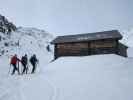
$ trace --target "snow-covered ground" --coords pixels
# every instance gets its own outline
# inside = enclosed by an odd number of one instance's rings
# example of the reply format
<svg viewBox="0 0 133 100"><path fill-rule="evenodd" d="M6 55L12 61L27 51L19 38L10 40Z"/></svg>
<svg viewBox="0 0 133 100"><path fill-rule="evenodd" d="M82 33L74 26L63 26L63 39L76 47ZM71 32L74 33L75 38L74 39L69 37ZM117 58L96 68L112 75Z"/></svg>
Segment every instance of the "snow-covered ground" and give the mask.
<svg viewBox="0 0 133 100"><path fill-rule="evenodd" d="M53 62L43 68L43 72L41 73L31 74L20 76L16 75L14 76L10 76L7 71L8 70L7 66L10 67L4 62L9 62L4 58L1 60L5 60L0 62L3 66L1 71L6 73L1 74L0 89L0 100L82 100L80 99L87 100L132 100L133 96L132 94L133 90L133 59L131 58L125 58L115 55L112 54L108 55L100 55L81 57L64 57L60 58Z"/></svg>
<svg viewBox="0 0 133 100"><path fill-rule="evenodd" d="M80 57L76 57L60 58L56 61L48 65L46 70L45 68L45 76L46 76L53 82L57 89L56 98L56 100L105 100L132 100L133 96L132 94L133 90L133 79L132 75L133 71L132 65L133 63L133 59L126 59L122 57L115 55L95 55L97 56Z"/></svg>

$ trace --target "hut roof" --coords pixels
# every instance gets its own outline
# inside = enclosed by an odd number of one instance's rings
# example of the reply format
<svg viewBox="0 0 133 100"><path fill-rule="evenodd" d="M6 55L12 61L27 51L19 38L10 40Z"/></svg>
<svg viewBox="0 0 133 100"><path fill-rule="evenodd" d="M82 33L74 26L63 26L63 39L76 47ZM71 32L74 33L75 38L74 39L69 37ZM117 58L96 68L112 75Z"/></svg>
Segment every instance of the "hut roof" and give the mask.
<svg viewBox="0 0 133 100"><path fill-rule="evenodd" d="M89 33L81 34L73 35L59 36L52 41L51 43L54 44L63 43L78 42L84 42L96 40L109 39L119 39L117 40L122 39L122 36L118 30L112 30L110 31L105 31L101 32Z"/></svg>

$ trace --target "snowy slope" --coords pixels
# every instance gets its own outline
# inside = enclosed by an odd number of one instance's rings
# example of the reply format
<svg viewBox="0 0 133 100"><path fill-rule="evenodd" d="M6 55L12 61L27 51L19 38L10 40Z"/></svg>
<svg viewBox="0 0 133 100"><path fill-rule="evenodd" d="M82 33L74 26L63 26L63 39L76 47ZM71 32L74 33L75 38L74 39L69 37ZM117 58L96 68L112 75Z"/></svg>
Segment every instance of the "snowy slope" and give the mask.
<svg viewBox="0 0 133 100"><path fill-rule="evenodd" d="M9 49L9 53L11 52L18 53L20 54L25 52L26 53L33 53L41 48L42 49L44 49L44 52L46 48L45 48L48 44L50 40L51 42L52 37L53 36L48 33L44 31L33 28L18 28L17 30L18 31L12 32L11 36L6 36L7 39L6 40L1 42L1 45L3 42L3 46L2 48L4 47L4 43L8 43L9 46L6 46L7 49Z"/></svg>
<svg viewBox="0 0 133 100"><path fill-rule="evenodd" d="M53 93L53 89L47 80L46 80L42 78L36 78L41 72L44 67L53 59L53 52L48 52L46 48L46 47L53 38L52 35L45 31L34 28L32 28L19 27L16 31L11 33L11 35L0 33L2 39L0 42L0 83L0 100L25 100L25 96L23 96L23 94L24 90L26 94L26 92L25 89L29 89L31 87L27 84L29 84L32 86L31 88L37 84L39 84L40 88L36 88L36 90L43 90L43 89L47 90L48 95L47 93L45 96L49 100L49 95L52 95ZM37 75L28 75L18 76L17 74L13 76L10 75L11 71L12 71L12 67L10 67L10 59L12 55L17 54L20 59L22 55L27 54L29 58L32 54L36 54L38 59L39 59L39 63L37 69ZM32 67L29 63L29 72L30 74L31 70ZM31 85L32 81L33 81L36 80L36 82L37 83ZM25 85L26 83L26 88L23 88ZM45 83L40 83L42 81ZM22 69L21 65L20 63L20 66ZM44 85L43 87L41 86ZM48 91L49 89L49 93Z"/></svg>
<svg viewBox="0 0 133 100"><path fill-rule="evenodd" d="M0 82L0 100L132 100L133 96L132 94L133 90L133 69L132 67L133 63L133 59L125 58L121 57L117 55L110 54L108 55L100 55L81 57L62 57L51 63L47 66L43 68L43 73L37 73L33 75L13 76L3 76L0 78L4 80ZM2 62L0 62L4 67L8 66Z"/></svg>
<svg viewBox="0 0 133 100"><path fill-rule="evenodd" d="M0 58L1 59L3 59L3 57L9 60L8 61L8 62L4 62L8 64L9 67L9 62L9 61L12 55L17 54L20 59L23 55L27 54L28 56L29 57L34 54L36 54L38 59L39 59L40 65L38 65L43 67L49 63L53 58L53 54L52 53L54 52L48 52L46 48L47 45L49 45L49 43L53 37L52 36L52 35L42 30L41 30L34 28L24 28L20 27L16 30L18 31L12 32L10 36L8 35L4 35L1 33L3 35L2 38L4 38L0 43L0 50L2 54L3 51L3 55L1 54L0 55L2 55ZM39 68L40 70L42 69L40 68Z"/></svg>
<svg viewBox="0 0 133 100"><path fill-rule="evenodd" d="M133 96L132 94L133 90L133 69L132 65L133 63L133 59L126 59L122 57L115 55L95 55L97 56L79 57L70 57L60 58L58 59L54 62L50 64L47 67L44 72L46 77L53 82L57 89L56 92L56 99L54 100L132 100Z"/></svg>

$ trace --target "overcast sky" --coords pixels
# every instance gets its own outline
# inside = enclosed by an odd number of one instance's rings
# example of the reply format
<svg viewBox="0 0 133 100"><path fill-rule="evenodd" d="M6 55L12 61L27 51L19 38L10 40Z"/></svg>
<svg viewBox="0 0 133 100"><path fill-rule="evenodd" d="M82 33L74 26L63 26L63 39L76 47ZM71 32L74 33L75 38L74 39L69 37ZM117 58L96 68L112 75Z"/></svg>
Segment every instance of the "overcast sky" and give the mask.
<svg viewBox="0 0 133 100"><path fill-rule="evenodd" d="M18 26L32 27L36 27L47 31L56 35L72 34L79 33L87 33L101 31L106 30L117 29L121 30L122 29L128 29L133 28L133 0L0 0L0 13L5 16L14 23Z"/></svg>

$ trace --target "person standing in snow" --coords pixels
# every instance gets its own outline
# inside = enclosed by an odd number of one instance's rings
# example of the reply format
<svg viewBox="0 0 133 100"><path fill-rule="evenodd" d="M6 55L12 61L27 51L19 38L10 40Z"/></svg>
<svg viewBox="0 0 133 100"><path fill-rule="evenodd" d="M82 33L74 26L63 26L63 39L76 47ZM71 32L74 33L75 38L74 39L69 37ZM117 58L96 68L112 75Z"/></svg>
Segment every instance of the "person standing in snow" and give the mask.
<svg viewBox="0 0 133 100"><path fill-rule="evenodd" d="M13 70L11 75L12 75L16 72L15 71L19 72L17 73L20 74L19 69L19 61L20 63L19 57L18 59L16 53L11 59L10 63L10 67L12 65L13 66ZM18 63L18 68L17 66Z"/></svg>
<svg viewBox="0 0 133 100"><path fill-rule="evenodd" d="M21 65L22 63L23 69L22 74L24 74L26 72L27 75L28 68L27 63L28 65L28 60L27 55L26 53L23 57L22 55L21 61Z"/></svg>
<svg viewBox="0 0 133 100"><path fill-rule="evenodd" d="M48 45L47 44L46 48L48 52L52 51L50 50L50 46Z"/></svg>
<svg viewBox="0 0 133 100"><path fill-rule="evenodd" d="M38 62L38 58L37 60L35 53L32 57L31 55L30 62L32 66L33 66L32 71L31 73L35 73L36 67Z"/></svg>

